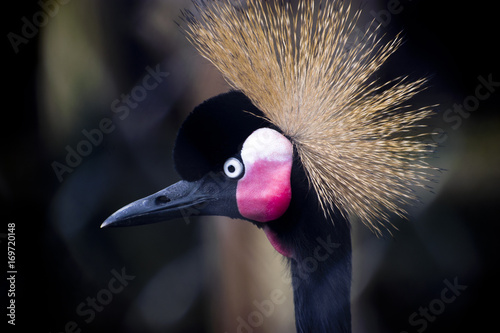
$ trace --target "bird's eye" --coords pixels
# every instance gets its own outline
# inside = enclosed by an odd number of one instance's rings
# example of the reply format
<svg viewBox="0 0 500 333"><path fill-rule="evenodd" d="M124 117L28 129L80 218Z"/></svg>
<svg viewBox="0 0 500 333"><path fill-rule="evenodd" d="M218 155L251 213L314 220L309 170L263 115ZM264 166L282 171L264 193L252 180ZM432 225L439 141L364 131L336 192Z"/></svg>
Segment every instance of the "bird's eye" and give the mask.
<svg viewBox="0 0 500 333"><path fill-rule="evenodd" d="M224 173L230 178L236 178L240 176L243 172L244 168L242 162L236 158L232 157L227 160L226 161L224 165Z"/></svg>

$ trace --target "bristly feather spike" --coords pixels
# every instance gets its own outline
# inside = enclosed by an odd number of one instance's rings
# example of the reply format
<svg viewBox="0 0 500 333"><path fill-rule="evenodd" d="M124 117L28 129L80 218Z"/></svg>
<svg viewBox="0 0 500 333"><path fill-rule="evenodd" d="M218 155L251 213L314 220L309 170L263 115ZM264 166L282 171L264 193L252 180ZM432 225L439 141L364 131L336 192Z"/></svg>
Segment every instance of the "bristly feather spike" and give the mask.
<svg viewBox="0 0 500 333"><path fill-rule="evenodd" d="M194 1L197 15L185 12L185 34L198 51L218 69L232 88L242 91L264 114L267 119L279 128L293 143L306 172L310 185L318 195L320 206L326 216L330 216L336 207L345 217L355 215L378 235L391 225L389 218L391 213L404 217L406 213L404 206L418 199L411 187L423 187L436 169L422 161L436 146L419 140L424 133L421 121L432 115L432 107L412 108L405 103L423 89L426 79L411 81L405 77L381 83L373 79L374 75L403 42L400 34L385 44L380 36L381 25L373 21L366 32L359 34L356 24L362 10L351 13L351 7L342 1L300 0L294 9L288 2L243 1L247 6L236 7L228 0L215 1Z"/></svg>

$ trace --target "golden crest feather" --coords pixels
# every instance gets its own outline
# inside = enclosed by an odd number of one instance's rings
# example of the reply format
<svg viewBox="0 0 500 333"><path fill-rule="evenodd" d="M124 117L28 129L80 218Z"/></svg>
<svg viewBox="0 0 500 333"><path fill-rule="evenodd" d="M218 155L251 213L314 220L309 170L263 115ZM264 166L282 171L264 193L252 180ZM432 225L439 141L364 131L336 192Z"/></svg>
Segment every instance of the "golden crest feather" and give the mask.
<svg viewBox="0 0 500 333"><path fill-rule="evenodd" d="M247 0L236 6L228 0L195 2L196 12L184 11L183 16L186 23L185 32L190 41L204 57L217 67L231 87L241 91L263 112L267 119L283 131L291 140L296 148L310 183L316 192L325 215L330 215L335 206L346 216L353 214L378 234L388 221L390 212L405 216L404 206L416 199L412 187L423 186L433 168L422 160L429 151L429 144L419 141L419 135L412 134L412 130L423 126L418 123L432 114L430 108L411 109L403 104L422 89L425 79L409 82L405 78L379 85L372 79L373 75L402 42L398 36L385 45L377 34L378 28L361 35L355 29L360 10L351 13L350 7L339 1L317 1L299 0L298 7L294 8L287 2L271 2L256 0Z"/></svg>

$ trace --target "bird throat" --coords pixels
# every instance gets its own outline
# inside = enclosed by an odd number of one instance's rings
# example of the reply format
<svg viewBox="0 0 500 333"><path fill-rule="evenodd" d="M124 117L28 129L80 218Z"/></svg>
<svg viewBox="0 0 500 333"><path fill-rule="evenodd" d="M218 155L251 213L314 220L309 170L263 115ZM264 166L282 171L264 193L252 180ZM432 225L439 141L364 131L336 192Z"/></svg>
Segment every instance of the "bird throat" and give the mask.
<svg viewBox="0 0 500 333"><path fill-rule="evenodd" d="M267 226L264 226L263 229L269 241L276 251L282 255L290 259L293 255L292 251L288 248L281 242L277 233Z"/></svg>

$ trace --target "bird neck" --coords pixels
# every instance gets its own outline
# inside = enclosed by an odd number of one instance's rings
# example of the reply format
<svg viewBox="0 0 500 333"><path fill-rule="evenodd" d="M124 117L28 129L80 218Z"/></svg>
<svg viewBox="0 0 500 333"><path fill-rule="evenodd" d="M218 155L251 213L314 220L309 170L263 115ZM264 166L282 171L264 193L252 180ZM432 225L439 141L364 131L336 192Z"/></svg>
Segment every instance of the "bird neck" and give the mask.
<svg viewBox="0 0 500 333"><path fill-rule="evenodd" d="M347 220L337 211L327 218L319 207L317 196L304 180L305 176L301 167L296 165L293 170L293 180L292 199L289 210L280 220L270 225L278 235L282 246L286 249L293 249L292 254L289 259L294 297L296 328L298 333L351 332L350 292L352 275L350 226Z"/></svg>
<svg viewBox="0 0 500 333"><path fill-rule="evenodd" d="M302 235L301 239L303 243L297 247L293 257L290 261L290 265L294 295L296 326L298 333L345 332L351 332L350 292L351 282L351 243L349 226L345 220L333 221L326 219L320 212L321 216L314 216L314 222L312 216L303 216L303 221L299 221L299 226L307 226L298 230Z"/></svg>
<svg viewBox="0 0 500 333"><path fill-rule="evenodd" d="M294 233L296 233L293 258L290 259L290 269L294 294L295 320L298 333L351 332L351 321L350 296L352 271L351 266L351 241L349 225L345 219L339 217L333 221L322 214L317 205L308 207L302 206L301 212L306 212L299 215L295 224Z"/></svg>

